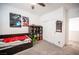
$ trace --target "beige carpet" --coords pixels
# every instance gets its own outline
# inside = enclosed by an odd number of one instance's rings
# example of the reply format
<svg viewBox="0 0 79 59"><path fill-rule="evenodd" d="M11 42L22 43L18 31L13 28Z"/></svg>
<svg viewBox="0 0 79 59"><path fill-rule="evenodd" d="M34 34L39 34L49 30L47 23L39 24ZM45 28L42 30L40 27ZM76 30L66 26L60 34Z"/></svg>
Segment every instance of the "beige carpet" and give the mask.
<svg viewBox="0 0 79 59"><path fill-rule="evenodd" d="M79 53L79 51L75 49L70 45L71 46L68 46L61 48L55 45L43 40L40 41L33 46L33 47L20 52L15 54L16 55L78 55Z"/></svg>

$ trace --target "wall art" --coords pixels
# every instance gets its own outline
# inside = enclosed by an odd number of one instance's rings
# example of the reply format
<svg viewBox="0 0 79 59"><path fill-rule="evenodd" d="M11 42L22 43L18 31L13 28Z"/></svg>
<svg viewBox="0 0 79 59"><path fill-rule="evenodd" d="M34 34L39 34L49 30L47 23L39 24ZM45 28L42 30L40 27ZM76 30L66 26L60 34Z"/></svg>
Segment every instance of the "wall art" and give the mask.
<svg viewBox="0 0 79 59"><path fill-rule="evenodd" d="M10 27L21 27L21 15L13 13L10 13Z"/></svg>
<svg viewBox="0 0 79 59"><path fill-rule="evenodd" d="M56 32L62 32L62 21L58 20L56 22Z"/></svg>
<svg viewBox="0 0 79 59"><path fill-rule="evenodd" d="M22 16L22 24L25 28L25 26L29 26L29 17Z"/></svg>

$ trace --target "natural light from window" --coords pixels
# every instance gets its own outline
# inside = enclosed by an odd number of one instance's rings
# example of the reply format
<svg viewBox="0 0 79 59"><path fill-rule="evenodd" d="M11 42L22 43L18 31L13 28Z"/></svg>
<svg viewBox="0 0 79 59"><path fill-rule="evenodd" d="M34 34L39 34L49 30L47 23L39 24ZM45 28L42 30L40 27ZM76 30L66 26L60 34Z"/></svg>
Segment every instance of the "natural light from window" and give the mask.
<svg viewBox="0 0 79 59"><path fill-rule="evenodd" d="M69 31L79 31L79 18L72 18L70 19L69 20Z"/></svg>

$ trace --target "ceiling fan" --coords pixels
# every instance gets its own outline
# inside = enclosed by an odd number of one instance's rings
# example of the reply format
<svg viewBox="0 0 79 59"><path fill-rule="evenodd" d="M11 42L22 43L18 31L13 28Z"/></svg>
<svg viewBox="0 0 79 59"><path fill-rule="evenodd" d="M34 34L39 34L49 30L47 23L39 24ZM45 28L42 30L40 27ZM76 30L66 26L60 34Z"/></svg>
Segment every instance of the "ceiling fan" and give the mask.
<svg viewBox="0 0 79 59"><path fill-rule="evenodd" d="M43 7L47 6L43 3L35 3ZM35 9L35 5L32 5L32 9Z"/></svg>
<svg viewBox="0 0 79 59"><path fill-rule="evenodd" d="M43 7L47 6L43 3L36 3L39 5Z"/></svg>

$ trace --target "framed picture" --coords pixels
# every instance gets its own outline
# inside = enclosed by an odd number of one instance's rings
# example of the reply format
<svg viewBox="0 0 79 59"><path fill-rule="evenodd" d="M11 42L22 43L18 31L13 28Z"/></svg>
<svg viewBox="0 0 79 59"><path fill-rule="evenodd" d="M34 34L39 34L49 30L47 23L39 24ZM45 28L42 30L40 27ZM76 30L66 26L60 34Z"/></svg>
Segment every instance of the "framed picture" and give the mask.
<svg viewBox="0 0 79 59"><path fill-rule="evenodd" d="M21 15L13 13L10 13L10 27L21 27Z"/></svg>
<svg viewBox="0 0 79 59"><path fill-rule="evenodd" d="M58 20L56 22L56 32L62 32L62 21Z"/></svg>
<svg viewBox="0 0 79 59"><path fill-rule="evenodd" d="M29 17L22 16L22 24L25 28L25 26L29 26Z"/></svg>

